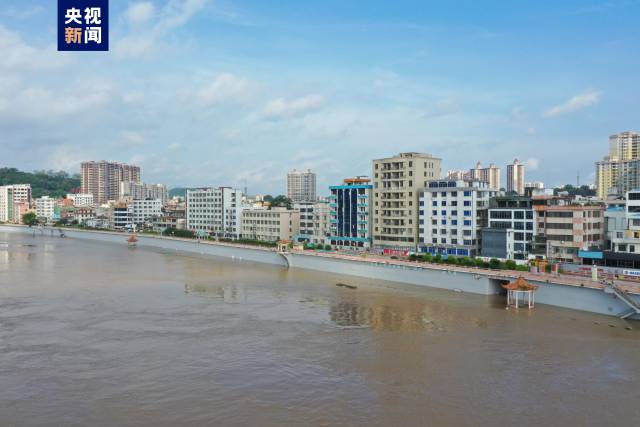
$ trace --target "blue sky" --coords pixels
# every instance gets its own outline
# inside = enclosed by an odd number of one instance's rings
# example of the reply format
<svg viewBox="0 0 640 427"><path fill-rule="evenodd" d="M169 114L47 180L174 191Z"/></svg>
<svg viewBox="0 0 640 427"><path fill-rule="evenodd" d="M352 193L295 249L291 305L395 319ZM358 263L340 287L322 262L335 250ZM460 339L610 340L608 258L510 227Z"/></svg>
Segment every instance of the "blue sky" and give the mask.
<svg viewBox="0 0 640 427"><path fill-rule="evenodd" d="M321 189L347 176L370 174L370 160L404 151L424 151L443 158L444 169L464 169L492 162L503 168L515 157L527 162L527 180L541 180L550 185L574 183L579 172L582 183L593 182L594 162L606 154L608 135L621 131L640 130L640 29L640 1L317 1L111 0L110 53L56 53L55 1L2 0L0 10L0 164L25 169L64 169L75 173L83 159L107 159L140 164L144 181L188 186L219 185L248 186L250 193L283 193L287 169L315 169Z"/></svg>

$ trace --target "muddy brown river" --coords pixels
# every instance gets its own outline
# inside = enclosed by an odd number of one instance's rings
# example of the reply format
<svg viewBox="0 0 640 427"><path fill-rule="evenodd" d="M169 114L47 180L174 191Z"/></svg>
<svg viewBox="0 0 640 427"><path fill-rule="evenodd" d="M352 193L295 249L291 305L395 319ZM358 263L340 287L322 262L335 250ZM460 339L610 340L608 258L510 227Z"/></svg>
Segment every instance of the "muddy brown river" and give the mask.
<svg viewBox="0 0 640 427"><path fill-rule="evenodd" d="M316 272L141 248L130 249L123 245L0 232L0 426L553 426L630 426L640 421L640 323L540 305L533 310L505 310L503 299ZM336 287L338 282L358 288Z"/></svg>

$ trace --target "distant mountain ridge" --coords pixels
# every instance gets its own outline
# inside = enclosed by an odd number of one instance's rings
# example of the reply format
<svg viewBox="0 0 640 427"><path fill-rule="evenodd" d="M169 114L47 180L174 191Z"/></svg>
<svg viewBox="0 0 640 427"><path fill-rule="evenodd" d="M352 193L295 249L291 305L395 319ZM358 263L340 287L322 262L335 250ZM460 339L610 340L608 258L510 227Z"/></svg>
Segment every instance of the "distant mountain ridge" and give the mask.
<svg viewBox="0 0 640 427"><path fill-rule="evenodd" d="M71 175L64 171L42 171L26 172L13 168L4 167L0 169L0 185L23 184L31 184L32 190L32 196L35 198L45 195L58 198L63 196L75 190L79 190L81 184L79 174Z"/></svg>

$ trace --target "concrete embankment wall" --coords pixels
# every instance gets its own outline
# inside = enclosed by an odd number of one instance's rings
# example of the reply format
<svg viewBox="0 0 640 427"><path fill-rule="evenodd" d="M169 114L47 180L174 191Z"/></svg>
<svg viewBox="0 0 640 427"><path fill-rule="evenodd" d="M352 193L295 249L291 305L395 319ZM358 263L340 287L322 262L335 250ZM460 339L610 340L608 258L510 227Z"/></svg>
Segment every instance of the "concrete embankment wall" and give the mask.
<svg viewBox="0 0 640 427"><path fill-rule="evenodd" d="M406 283L415 285L454 290L460 290L466 292L485 295L495 294L499 291L498 284L487 277L469 273L435 269L428 269L417 267L402 266L390 264L338 259L307 254L293 253L287 255L290 261L291 267L323 271L339 274Z"/></svg>
<svg viewBox="0 0 640 427"><path fill-rule="evenodd" d="M535 281L530 282L540 287L535 293L535 301L538 303L590 312L606 315L618 316L628 311L629 307L615 296L607 293L600 289L572 286L550 283ZM636 301L640 302L640 298L635 297Z"/></svg>

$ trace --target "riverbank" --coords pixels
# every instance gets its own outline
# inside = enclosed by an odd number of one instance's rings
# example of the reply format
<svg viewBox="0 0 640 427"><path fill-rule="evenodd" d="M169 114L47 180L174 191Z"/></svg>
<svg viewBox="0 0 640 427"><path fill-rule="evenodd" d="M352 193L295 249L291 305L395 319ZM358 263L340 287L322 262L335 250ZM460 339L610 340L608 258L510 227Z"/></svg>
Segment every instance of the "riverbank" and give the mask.
<svg viewBox="0 0 640 427"><path fill-rule="evenodd" d="M374 279L393 281L407 284L466 292L483 295L502 293L501 285L521 275L538 287L535 297L538 303L614 316L618 316L630 309L621 299L609 293L605 293L602 284L580 277L557 276L543 273L531 273L503 270L488 270L477 268L412 262L371 256L363 257L333 253L321 253L302 251L279 253L275 249L228 243L159 236L139 235L138 246L195 253L281 266L287 268L297 268L328 272ZM84 239L126 245L127 234L107 231L89 231L63 228L64 234L70 238ZM0 225L0 231L40 234L45 233L59 235L58 231L50 228L43 230L22 226ZM624 283L625 289L633 300L640 303L640 291L635 283Z"/></svg>

